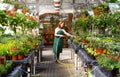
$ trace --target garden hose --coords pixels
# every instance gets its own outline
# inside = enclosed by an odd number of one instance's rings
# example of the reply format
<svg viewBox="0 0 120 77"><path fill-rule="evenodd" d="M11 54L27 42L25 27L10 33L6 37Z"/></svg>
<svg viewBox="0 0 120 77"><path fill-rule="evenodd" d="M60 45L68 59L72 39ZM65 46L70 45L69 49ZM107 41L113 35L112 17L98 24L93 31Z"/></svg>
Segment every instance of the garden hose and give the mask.
<svg viewBox="0 0 120 77"><path fill-rule="evenodd" d="M69 73L70 77L74 77L72 76L72 72L70 70L70 64L67 64L62 62L57 59L57 62L61 64L66 67L67 67L67 72ZM55 55L56 55L56 59L57 57L57 52L58 54L57 47L58 49L57 45L58 47L58 43L61 37L59 37L57 41L56 50L57 51ZM72 66L74 66L73 64Z"/></svg>

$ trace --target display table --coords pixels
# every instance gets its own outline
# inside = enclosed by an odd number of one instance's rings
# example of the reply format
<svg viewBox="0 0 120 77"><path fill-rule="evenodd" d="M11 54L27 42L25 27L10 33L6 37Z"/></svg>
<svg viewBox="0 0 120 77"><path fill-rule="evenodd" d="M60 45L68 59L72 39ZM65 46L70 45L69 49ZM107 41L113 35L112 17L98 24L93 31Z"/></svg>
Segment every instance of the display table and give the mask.
<svg viewBox="0 0 120 77"><path fill-rule="evenodd" d="M102 69L98 64L95 58L94 58L90 55L88 54L84 48L82 48L78 45L74 43L70 40L68 40L69 47L73 49L72 53L74 50L74 54L78 56L74 57L75 59L74 58L75 62L75 68L79 69L79 68L82 64L82 67L86 67L84 68L91 66L92 66L91 71L93 76L96 77L111 77L112 76L110 71L108 70ZM80 62L81 61L83 62Z"/></svg>

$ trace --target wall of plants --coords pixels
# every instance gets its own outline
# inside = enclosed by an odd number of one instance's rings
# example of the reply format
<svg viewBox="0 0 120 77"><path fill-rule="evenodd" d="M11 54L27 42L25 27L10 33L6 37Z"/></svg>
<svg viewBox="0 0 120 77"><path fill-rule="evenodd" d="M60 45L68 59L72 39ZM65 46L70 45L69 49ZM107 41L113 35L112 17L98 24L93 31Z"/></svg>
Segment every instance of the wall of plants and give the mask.
<svg viewBox="0 0 120 77"><path fill-rule="evenodd" d="M95 58L100 66L106 68L110 70L117 69L118 69L120 75L120 34L120 12L116 12L112 14L110 11L107 3L105 3L96 6L90 9L94 11L94 16L90 16L86 11L82 12L81 14L75 22L73 22L73 33L78 37L74 39L73 38L73 42L83 47L87 52L87 53ZM96 10L98 11L97 13ZM96 9L100 9L98 10Z"/></svg>
<svg viewBox="0 0 120 77"><path fill-rule="evenodd" d="M17 60L21 60L25 58L30 52L30 50L36 48L36 46L40 43L42 39L41 35L38 34L40 33L36 33L35 30L37 30L39 28L39 24L40 24L36 18L32 16L31 17L28 10L26 11L21 11L21 13L18 13L17 10L20 7L15 6L13 10L5 9L7 10L0 10L0 26L1 24L0 29L0 77L3 77L3 74L6 74L12 72L10 71L8 72L9 69L8 68L13 65L12 61ZM6 35L5 32L8 28L11 31L13 31L13 34L7 33ZM21 7L20 9L25 9L25 7ZM10 0L5 0L8 1ZM12 62L7 62L10 61ZM12 69L14 68L13 66ZM12 2L11 0L10 2ZM17 7L17 9L16 8Z"/></svg>

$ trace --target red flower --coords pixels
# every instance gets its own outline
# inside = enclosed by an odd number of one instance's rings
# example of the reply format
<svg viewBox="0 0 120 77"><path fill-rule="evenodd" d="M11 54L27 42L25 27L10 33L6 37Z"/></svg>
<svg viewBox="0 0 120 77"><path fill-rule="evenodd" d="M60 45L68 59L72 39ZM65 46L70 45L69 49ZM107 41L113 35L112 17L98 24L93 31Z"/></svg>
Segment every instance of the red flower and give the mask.
<svg viewBox="0 0 120 77"><path fill-rule="evenodd" d="M12 12L9 10L7 10L6 13L9 14Z"/></svg>
<svg viewBox="0 0 120 77"><path fill-rule="evenodd" d="M16 15L13 13L11 13L10 16L14 17Z"/></svg>
<svg viewBox="0 0 120 77"><path fill-rule="evenodd" d="M31 20L35 20L35 18L33 17L31 17Z"/></svg>
<svg viewBox="0 0 120 77"><path fill-rule="evenodd" d="M26 13L28 11L26 9L22 9L22 13Z"/></svg>

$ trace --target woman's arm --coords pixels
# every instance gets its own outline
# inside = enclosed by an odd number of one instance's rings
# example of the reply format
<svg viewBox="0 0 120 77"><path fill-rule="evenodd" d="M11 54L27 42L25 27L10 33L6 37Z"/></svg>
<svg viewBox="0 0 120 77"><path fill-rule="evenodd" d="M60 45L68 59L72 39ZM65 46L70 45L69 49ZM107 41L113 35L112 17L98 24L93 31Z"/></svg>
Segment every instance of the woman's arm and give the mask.
<svg viewBox="0 0 120 77"><path fill-rule="evenodd" d="M74 36L70 34L63 29L64 34L71 37L75 37Z"/></svg>

